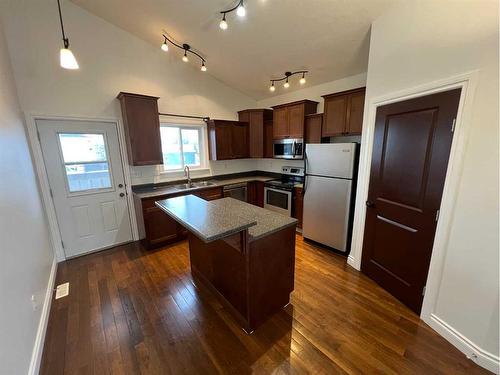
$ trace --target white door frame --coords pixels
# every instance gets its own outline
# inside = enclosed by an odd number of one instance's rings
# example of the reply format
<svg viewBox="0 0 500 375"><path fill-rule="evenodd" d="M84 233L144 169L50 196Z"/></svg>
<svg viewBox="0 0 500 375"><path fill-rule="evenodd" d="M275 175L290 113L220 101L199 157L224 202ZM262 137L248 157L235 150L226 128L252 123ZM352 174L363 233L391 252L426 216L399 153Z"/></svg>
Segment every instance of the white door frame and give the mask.
<svg viewBox="0 0 500 375"><path fill-rule="evenodd" d="M458 88L462 89L445 181L440 209L439 220L437 224L423 303L420 318L432 327L441 335L478 364L493 371L498 367L498 357L484 350L472 342L446 323L435 314L440 288L454 212L463 169L466 147L472 125L471 118L474 97L478 79L479 71L475 70L451 77L373 98L365 105L362 139L356 199L351 251L347 261L353 268L360 270L366 213L366 202L368 194L376 114L377 108L388 104Z"/></svg>
<svg viewBox="0 0 500 375"><path fill-rule="evenodd" d="M38 138L36 120L60 120L79 121L102 122L114 124L117 128L121 162L123 167L124 177L126 188L128 208L132 231L132 236L133 240L138 240L139 238L133 200L130 171L128 163L127 153L123 125L119 119L113 118L79 117L48 115L25 113L27 134L37 178L39 182L42 200L47 217L50 234L57 261L60 262L66 260L66 256L63 248L61 235L57 220L54 203L50 193L50 187L42 152L41 145Z"/></svg>

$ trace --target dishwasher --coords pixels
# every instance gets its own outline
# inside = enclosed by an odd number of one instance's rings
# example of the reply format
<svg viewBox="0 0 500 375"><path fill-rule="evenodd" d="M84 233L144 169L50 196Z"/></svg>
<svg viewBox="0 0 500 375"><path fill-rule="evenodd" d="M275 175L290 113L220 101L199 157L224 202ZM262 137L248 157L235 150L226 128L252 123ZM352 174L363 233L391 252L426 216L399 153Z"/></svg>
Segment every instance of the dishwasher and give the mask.
<svg viewBox="0 0 500 375"><path fill-rule="evenodd" d="M247 202L247 183L237 183L233 184L227 185L223 187L223 193L224 197L229 197L242 201Z"/></svg>

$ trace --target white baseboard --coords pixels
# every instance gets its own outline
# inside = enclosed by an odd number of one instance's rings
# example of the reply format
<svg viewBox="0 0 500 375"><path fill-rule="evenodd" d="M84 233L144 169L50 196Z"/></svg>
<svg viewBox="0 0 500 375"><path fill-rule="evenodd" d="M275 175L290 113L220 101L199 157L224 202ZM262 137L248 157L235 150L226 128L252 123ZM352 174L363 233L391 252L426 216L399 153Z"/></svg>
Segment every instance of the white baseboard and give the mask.
<svg viewBox="0 0 500 375"><path fill-rule="evenodd" d="M351 255L349 255L347 259L347 263L352 267L357 270L360 271L360 268L356 261L356 259Z"/></svg>
<svg viewBox="0 0 500 375"><path fill-rule="evenodd" d="M34 345L30 364L28 372L28 375L37 375L39 372L43 351L44 344L47 327L55 282L57 269L57 261L54 256L53 263L51 269L45 297Z"/></svg>
<svg viewBox="0 0 500 375"><path fill-rule="evenodd" d="M424 320L436 331L448 341L467 356L471 360L478 364L480 366L498 375L500 366L499 357L482 349L434 314L431 314L429 319Z"/></svg>

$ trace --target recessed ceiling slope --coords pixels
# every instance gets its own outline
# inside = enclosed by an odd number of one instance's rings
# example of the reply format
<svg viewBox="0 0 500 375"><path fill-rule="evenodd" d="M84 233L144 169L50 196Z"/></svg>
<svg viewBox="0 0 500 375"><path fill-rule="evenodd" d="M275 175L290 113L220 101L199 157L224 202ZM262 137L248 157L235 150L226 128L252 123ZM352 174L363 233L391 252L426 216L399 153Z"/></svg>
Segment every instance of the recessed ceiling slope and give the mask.
<svg viewBox="0 0 500 375"><path fill-rule="evenodd" d="M232 17L229 29L224 31L219 28L220 11L229 7L236 2L228 0L213 0L209 1L191 0L70 0L75 4L150 43L158 50L163 40L162 31L166 30L177 41L187 41L201 51L210 63L210 74L234 88L256 99L261 99L281 93L282 88L273 93L269 91L269 80L280 76L286 71L308 69L307 86L326 82L367 71L370 23L399 0L245 0L246 17ZM291 85L286 91L292 91L305 86Z"/></svg>

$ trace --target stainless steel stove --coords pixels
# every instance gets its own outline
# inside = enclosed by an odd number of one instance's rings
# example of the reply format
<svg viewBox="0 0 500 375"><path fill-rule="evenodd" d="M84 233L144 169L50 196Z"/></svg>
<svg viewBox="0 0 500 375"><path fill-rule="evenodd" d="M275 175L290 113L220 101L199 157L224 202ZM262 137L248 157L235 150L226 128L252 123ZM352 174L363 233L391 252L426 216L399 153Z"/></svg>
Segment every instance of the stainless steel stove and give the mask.
<svg viewBox="0 0 500 375"><path fill-rule="evenodd" d="M279 179L269 181L264 184L264 208L280 213L287 216L291 216L292 210L292 195L294 186L303 183L304 179L304 169L299 167L294 167L286 166L282 168L282 177Z"/></svg>

